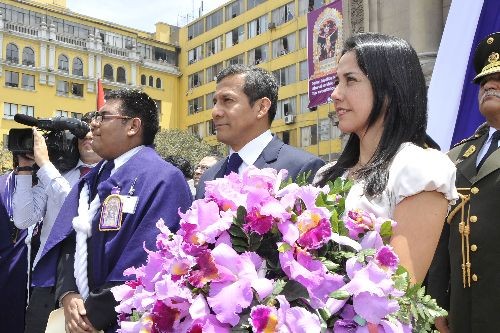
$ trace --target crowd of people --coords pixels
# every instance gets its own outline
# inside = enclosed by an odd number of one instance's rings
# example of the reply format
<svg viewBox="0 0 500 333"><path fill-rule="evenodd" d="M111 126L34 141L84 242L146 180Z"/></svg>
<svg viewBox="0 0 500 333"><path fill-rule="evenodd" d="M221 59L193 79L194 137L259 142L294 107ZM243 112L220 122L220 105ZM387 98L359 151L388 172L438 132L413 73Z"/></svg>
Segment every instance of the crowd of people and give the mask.
<svg viewBox="0 0 500 333"><path fill-rule="evenodd" d="M350 134L347 144L337 161L326 164L318 157L284 143L270 129L277 110L278 86L273 75L260 67L232 65L217 74L212 115L218 141L230 147L228 157L206 156L193 170L188 161L176 155L163 159L155 152L153 142L159 126L156 104L145 92L124 89L109 92L101 109L84 117L92 130L77 143L80 159L70 171L62 172L50 162L44 137L33 128L34 154L15 155L13 171L0 177L0 221L0 316L3 328L10 332L44 332L51 312L60 307L64 313L66 332L116 332L117 326L116 302L110 289L127 281L124 270L145 263L146 253L143 248L154 248L157 232L156 223L161 218L173 233L179 228L179 211L186 211L194 198L202 199L211 180L242 171L251 165L261 168L286 169L292 181L303 173L312 184L321 186L339 177L352 180L354 184L346 199L346 209L360 208L380 217L388 217L398 222L390 242L414 283L425 283L431 296L449 312L449 316L438 318L434 326L441 332L496 332L494 317L500 297L496 239L499 216L494 203L500 196L499 176L500 170L500 32L487 36L477 47L474 60L477 75L473 81L479 85L478 106L486 121L473 136L464 140L446 155L433 148L427 135L427 102L425 81L416 52L405 40L381 34L361 33L346 39L338 65L333 100L341 131Z"/></svg>

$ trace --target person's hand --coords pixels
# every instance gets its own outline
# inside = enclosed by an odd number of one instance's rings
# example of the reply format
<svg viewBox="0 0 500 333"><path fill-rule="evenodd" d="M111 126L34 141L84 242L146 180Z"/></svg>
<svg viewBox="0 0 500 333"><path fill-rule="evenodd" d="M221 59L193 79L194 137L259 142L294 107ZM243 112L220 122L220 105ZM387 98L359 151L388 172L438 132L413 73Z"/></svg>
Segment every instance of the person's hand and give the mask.
<svg viewBox="0 0 500 333"><path fill-rule="evenodd" d="M17 155L19 167L33 167L33 166L35 163L34 156L30 154L25 154L27 155ZM31 175L32 173L32 171L17 171L17 174L22 175Z"/></svg>
<svg viewBox="0 0 500 333"><path fill-rule="evenodd" d="M434 323L437 330L441 333L449 333L450 331L448 326L447 317L437 317Z"/></svg>
<svg viewBox="0 0 500 333"><path fill-rule="evenodd" d="M86 313L84 302L80 295L76 293L69 293L62 298L61 302L64 308L65 322L65 328L67 333L82 333L97 332L88 319Z"/></svg>
<svg viewBox="0 0 500 333"><path fill-rule="evenodd" d="M36 164L41 168L46 163L50 162L48 152L47 146L45 140L45 139L39 131L34 127L33 126L34 150L34 156Z"/></svg>

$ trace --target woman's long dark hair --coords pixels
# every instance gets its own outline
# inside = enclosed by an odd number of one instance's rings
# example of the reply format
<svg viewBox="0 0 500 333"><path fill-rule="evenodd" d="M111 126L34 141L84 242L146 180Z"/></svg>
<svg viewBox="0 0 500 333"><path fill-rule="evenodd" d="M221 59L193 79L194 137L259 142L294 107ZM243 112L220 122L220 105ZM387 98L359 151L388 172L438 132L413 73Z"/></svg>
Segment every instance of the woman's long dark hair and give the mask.
<svg viewBox="0 0 500 333"><path fill-rule="evenodd" d="M376 33L361 33L353 36L346 40L342 54L354 51L359 67L369 79L373 90L374 100L372 111L368 119L368 128L372 127L379 117L384 116L382 136L373 156L367 164L356 171L357 178L365 181L364 193L371 197L381 194L387 185L390 164L402 143L410 142L423 147L427 122L427 94L424 76L415 50L403 39ZM359 159L359 151L360 140L357 135L351 134L345 148L334 167L333 166L317 184L321 185L340 176L348 169L356 165Z"/></svg>

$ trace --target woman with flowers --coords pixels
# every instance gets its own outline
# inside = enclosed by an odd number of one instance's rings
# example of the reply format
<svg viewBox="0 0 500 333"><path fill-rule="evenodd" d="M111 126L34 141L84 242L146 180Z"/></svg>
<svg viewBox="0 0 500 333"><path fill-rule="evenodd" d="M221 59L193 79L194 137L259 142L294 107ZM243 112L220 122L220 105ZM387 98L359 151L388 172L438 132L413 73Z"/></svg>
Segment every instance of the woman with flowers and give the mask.
<svg viewBox="0 0 500 333"><path fill-rule="evenodd" d="M372 33L364 33L353 36L346 41L338 64L336 86L332 95L339 121L339 128L350 135L347 145L336 163L329 164L318 171L314 184L323 185L339 176L355 181L346 199L346 210L360 209L377 217L387 217L397 221L390 243L400 259L400 263L407 268L413 282L421 282L425 276L434 254L449 204L458 198L455 186L455 166L445 155L436 150L423 148L427 119L427 103L425 82L416 51L405 41L395 37ZM363 230L363 216L352 216L351 222Z"/></svg>

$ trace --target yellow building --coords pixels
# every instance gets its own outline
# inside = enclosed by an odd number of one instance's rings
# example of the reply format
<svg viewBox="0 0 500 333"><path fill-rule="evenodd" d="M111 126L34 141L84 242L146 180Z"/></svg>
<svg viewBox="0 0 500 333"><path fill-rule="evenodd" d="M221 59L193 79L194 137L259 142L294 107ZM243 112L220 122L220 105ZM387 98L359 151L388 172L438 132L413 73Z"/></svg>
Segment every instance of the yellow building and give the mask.
<svg viewBox="0 0 500 333"><path fill-rule="evenodd" d="M180 106L179 98L180 94L179 78L181 74L178 65L179 46L177 42L179 29L163 23L157 23L155 33L149 33L74 13L67 9L65 0L54 0L20 1L0 0L0 103L3 107L3 115L0 119L0 127L5 148L9 129L24 127L13 120L15 114L20 113L40 118L50 118L58 115L77 117L96 108L96 86L97 78L101 78L105 90L125 87L142 89L156 101L161 112L161 128L178 128L180 123L178 110Z"/></svg>
<svg viewBox="0 0 500 333"><path fill-rule="evenodd" d="M273 73L280 84L277 114L271 130L279 136L287 143L307 150L326 159L336 157L341 149L341 133L328 117L329 111L333 111L333 105L324 105L313 111L308 109L308 92L307 45L307 11L312 8L316 9L323 5L323 0L237 0L229 2L194 21L180 29L179 39L182 49L179 59L180 68L183 75L180 80L181 93L180 124L181 128L187 128L210 143L216 143L211 117L212 100L216 85L214 79L217 72L231 64L237 63L258 65Z"/></svg>

